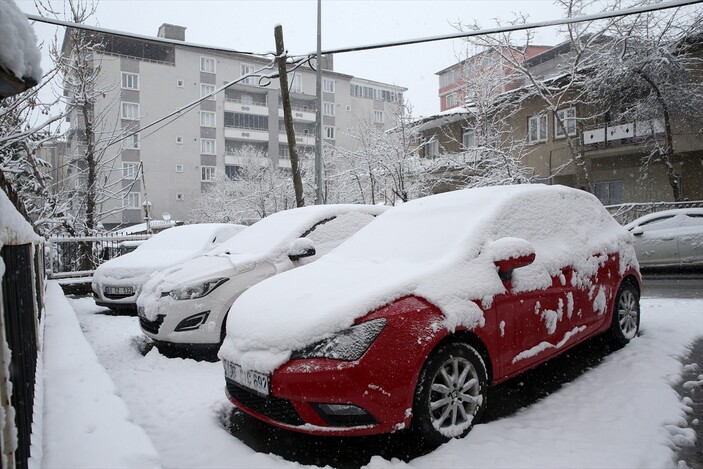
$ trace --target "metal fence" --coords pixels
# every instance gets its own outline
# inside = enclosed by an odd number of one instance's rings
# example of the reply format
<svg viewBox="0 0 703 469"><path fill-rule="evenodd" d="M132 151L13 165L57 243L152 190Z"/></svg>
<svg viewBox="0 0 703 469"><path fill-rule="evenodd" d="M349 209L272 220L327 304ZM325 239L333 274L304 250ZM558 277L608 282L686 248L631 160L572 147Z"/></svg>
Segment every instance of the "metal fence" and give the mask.
<svg viewBox="0 0 703 469"><path fill-rule="evenodd" d="M9 404L15 413L8 408L7 396L10 390L2 383L2 403L5 418L9 420L14 414L14 422L6 421L5 428L12 426L16 429L17 440L2 438L3 446L2 450L8 461L14 463L14 467L27 468L30 452L38 346L38 332L44 300L44 263L41 245L26 244L14 246L3 246L0 255L5 266L5 273L2 277L2 301L0 305L4 327L5 340L11 352L8 378L12 386Z"/></svg>
<svg viewBox="0 0 703 469"><path fill-rule="evenodd" d="M684 208L699 208L703 207L703 200L697 201L673 202L630 203L605 206L616 220L623 225L629 223L642 216L647 214L666 210Z"/></svg>
<svg viewBox="0 0 703 469"><path fill-rule="evenodd" d="M59 236L51 236L46 245L46 261L48 278L57 280L83 278L91 277L96 267L102 263L134 248L135 242L147 240L152 235L122 235L106 234L101 235L81 237Z"/></svg>

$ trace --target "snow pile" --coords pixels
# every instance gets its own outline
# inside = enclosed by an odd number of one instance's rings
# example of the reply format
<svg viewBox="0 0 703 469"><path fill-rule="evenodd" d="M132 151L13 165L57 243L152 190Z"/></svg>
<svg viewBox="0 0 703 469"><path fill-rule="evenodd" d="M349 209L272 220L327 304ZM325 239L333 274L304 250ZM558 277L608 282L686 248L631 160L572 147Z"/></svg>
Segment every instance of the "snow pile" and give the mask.
<svg viewBox="0 0 703 469"><path fill-rule="evenodd" d="M37 39L33 29L30 25L27 16L18 8L13 0L1 0L0 5L0 66L8 70L18 78L24 79L29 78L38 83L42 79L41 54L36 45Z"/></svg>
<svg viewBox="0 0 703 469"><path fill-rule="evenodd" d="M143 243L134 251L112 259L100 265L93 274L93 284L120 284L123 279L140 284L146 281L150 273L182 262L202 252L207 252L244 229L244 225L226 224L194 224L170 228L155 235Z"/></svg>
<svg viewBox="0 0 703 469"><path fill-rule="evenodd" d="M0 190L0 248L4 245L19 245L37 242L41 239L34 231L32 227L15 208L10 201L4 191Z"/></svg>
<svg viewBox="0 0 703 469"><path fill-rule="evenodd" d="M272 278L250 289L235 302L229 314L226 338L219 356L248 368L269 372L286 361L292 351L351 326L356 319L381 306L407 295L423 297L440 308L446 318L442 327L452 330L459 326L470 328L483 326L484 320L481 309L473 300L489 306L494 296L506 292L498 276L494 261L530 251L529 242L536 255L534 263L515 272L512 282L516 291L532 291L551 285L551 276L559 276L563 266L573 266L575 281L585 282L612 253L620 254L620 273L637 263L630 241L631 235L613 219L593 195L561 186L523 185L479 188L436 195L412 201L388 211L324 258L310 265Z"/></svg>
<svg viewBox="0 0 703 469"><path fill-rule="evenodd" d="M118 395L114 384L98 361L95 353L84 337L73 310L65 298L58 283L47 281L45 337L43 354L44 372L44 428L43 467L76 467L105 468L128 467L160 467L160 458L149 438L142 428L133 423L128 408Z"/></svg>

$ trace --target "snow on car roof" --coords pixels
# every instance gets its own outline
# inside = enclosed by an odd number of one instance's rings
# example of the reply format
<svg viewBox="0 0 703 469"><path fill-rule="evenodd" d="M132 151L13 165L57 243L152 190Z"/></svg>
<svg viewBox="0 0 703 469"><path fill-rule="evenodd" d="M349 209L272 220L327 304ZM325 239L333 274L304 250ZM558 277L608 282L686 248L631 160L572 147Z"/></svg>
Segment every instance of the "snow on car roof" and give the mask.
<svg viewBox="0 0 703 469"><path fill-rule="evenodd" d="M204 223L178 226L167 229L151 237L132 252L117 257L106 262L98 267L93 275L93 282L104 282L110 279L117 279L134 277L146 274L184 261L193 256L210 249L218 242L218 237L224 240L247 227L241 225L217 223Z"/></svg>
<svg viewBox="0 0 703 469"><path fill-rule="evenodd" d="M673 209L655 212L642 216L625 225L625 228L629 230L643 223L656 219L674 216L680 214L700 216L703 216L703 208L684 208L680 209Z"/></svg>
<svg viewBox="0 0 703 469"><path fill-rule="evenodd" d="M585 192L560 186L521 185L479 188L446 193L415 200L389 210L326 256L308 266L284 273L260 283L243 294L230 310L225 341L220 351L221 357L261 371L271 371L287 360L291 352L352 325L355 320L383 305L409 294L423 297L439 307L445 316L443 327L453 329L459 325L475 327L483 324L483 312L471 299L489 305L494 295L505 292L494 265L496 257L521 254L525 243L516 238L528 239L535 248L536 260L532 265L517 270L512 278L515 290L528 291L551 285L551 275L557 275L561 266L570 265L584 279L599 266L591 257L595 254L620 253L622 272L629 265L637 265L629 234L616 222L594 196Z"/></svg>

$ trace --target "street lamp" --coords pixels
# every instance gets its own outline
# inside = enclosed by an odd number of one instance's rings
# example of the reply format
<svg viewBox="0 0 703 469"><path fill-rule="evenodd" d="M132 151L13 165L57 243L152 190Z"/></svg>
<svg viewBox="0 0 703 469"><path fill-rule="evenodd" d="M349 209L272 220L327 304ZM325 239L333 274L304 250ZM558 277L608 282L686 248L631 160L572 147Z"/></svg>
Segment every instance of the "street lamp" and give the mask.
<svg viewBox="0 0 703 469"><path fill-rule="evenodd" d="M142 204L142 206L144 210L145 215L144 219L146 223L146 232L147 234L151 234L151 227L150 222L151 218L150 216L152 203L147 200L145 200Z"/></svg>

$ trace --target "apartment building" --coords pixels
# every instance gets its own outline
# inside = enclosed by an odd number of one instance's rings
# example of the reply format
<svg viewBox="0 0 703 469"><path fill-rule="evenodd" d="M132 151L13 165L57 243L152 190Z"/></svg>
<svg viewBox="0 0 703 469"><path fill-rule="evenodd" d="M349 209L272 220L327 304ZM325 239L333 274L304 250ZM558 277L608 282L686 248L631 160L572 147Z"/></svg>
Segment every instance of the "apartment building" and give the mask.
<svg viewBox="0 0 703 469"><path fill-rule="evenodd" d="M500 91L505 99L519 102L519 108L508 120L513 140L525 142L523 164L528 168L533 181L579 187L577 169L573 155L574 150L581 152L588 168L591 191L606 205L637 202L673 201L673 193L667 177L665 164L660 161L645 165L643 161L656 145L663 146L664 130L662 118L642 121L611 121L608 114L579 100L577 88L562 99L565 104L555 111L550 109L541 97L529 96L529 85L518 80L506 82ZM439 72L440 113L415 122L415 129L421 156L428 158L440 158L445 154L469 154L479 146L470 101L447 102L448 92L459 94L462 89L466 90L467 80L480 78L480 74L470 75L452 72L458 70L468 70L466 63L482 63L486 67L490 55L480 54ZM691 126L675 125L671 136L675 155L672 163L674 171L679 177L683 200L703 200L703 137L700 131L691 130ZM525 57L522 65L529 68L533 76L558 84L559 80L566 79L562 66L571 49L568 42ZM451 183L437 186L452 189ZM690 80L700 79L702 75L690 76ZM703 54L703 47L699 47L696 53Z"/></svg>
<svg viewBox="0 0 703 469"><path fill-rule="evenodd" d="M187 220L192 201L210 186L219 174L235 177L239 167L257 160L263 164L268 159L278 168L290 168L288 145L283 122L283 111L278 80L261 80L254 75L271 73L271 57L200 48L185 42L185 27L165 24L159 28L158 37L169 41L135 38L98 33L100 45L93 50L93 63L100 67L103 96L95 105L94 114L102 116L100 122L113 138L121 132L140 132L110 147L103 158L108 165L109 177L119 186L121 199L103 201L104 206L113 205L112 212L102 222L106 227L141 222L148 206L154 219L166 212L174 219ZM348 130L360 122L371 122L390 129L406 88L373 81L333 71L333 57L324 57L322 63L322 138L325 145L347 147L355 144L347 136ZM316 137L316 73L309 67L300 67L288 75L298 153L304 158L313 156ZM150 124L240 78L239 82L199 103L192 111L176 114L162 124L146 128ZM70 116L74 148L80 148L81 124L79 116ZM64 42L64 54L71 52Z"/></svg>

